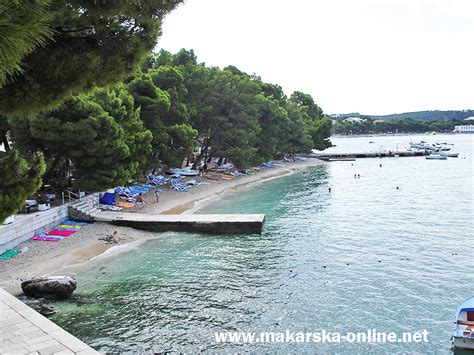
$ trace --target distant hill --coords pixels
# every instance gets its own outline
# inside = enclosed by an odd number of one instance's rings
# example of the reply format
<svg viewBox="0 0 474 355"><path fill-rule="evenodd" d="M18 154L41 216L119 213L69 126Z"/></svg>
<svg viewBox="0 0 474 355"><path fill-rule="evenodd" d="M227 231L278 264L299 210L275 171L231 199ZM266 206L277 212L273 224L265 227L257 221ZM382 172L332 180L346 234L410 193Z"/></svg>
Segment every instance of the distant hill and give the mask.
<svg viewBox="0 0 474 355"><path fill-rule="evenodd" d="M414 120L427 121L441 120L450 121L458 120L459 121L465 119L465 118L474 116L474 110L456 110L446 111L437 110L433 111L423 111L402 113L398 114L382 115L365 115L358 113L336 114L329 115L336 119L344 119L348 117L358 117L368 119L380 120L389 121L399 119L410 118Z"/></svg>

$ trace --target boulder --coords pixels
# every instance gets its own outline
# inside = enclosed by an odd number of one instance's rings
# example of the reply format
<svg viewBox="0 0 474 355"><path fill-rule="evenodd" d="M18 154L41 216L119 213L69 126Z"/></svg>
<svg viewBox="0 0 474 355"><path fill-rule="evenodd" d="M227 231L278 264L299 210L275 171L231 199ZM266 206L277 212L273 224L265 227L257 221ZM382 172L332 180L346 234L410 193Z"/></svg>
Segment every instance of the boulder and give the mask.
<svg viewBox="0 0 474 355"><path fill-rule="evenodd" d="M48 277L40 277L25 281L22 282L21 286L25 295L37 298L41 297L49 299L65 299L70 298L77 285L76 280L69 276L52 276Z"/></svg>

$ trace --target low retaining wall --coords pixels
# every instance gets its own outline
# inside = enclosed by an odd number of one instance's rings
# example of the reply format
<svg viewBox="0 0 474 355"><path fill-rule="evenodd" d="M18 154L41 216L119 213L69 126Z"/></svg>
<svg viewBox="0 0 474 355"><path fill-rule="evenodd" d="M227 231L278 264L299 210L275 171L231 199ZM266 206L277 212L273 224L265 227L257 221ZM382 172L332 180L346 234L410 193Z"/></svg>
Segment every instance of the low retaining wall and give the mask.
<svg viewBox="0 0 474 355"><path fill-rule="evenodd" d="M12 248L38 234L46 232L59 223L67 219L68 217L68 210L67 205L63 205L63 206L51 208L50 210L25 214L16 215L13 223L6 225L0 225L0 254L4 253L7 250Z"/></svg>

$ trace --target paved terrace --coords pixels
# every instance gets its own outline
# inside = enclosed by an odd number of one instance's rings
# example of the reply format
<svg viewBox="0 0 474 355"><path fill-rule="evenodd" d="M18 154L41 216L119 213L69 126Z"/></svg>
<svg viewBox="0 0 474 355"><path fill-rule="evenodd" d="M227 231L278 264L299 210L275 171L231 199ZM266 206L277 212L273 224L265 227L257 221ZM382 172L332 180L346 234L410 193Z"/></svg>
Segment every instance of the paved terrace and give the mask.
<svg viewBox="0 0 474 355"><path fill-rule="evenodd" d="M29 307L25 304L4 290L0 289L0 354L55 354L59 355L68 354L100 354L58 326Z"/></svg>
<svg viewBox="0 0 474 355"><path fill-rule="evenodd" d="M93 216L96 221L107 222L112 224L159 232L168 231L199 232L218 234L251 233L261 233L265 218L265 214L188 214L166 215L150 215L137 213L115 212L100 212Z"/></svg>

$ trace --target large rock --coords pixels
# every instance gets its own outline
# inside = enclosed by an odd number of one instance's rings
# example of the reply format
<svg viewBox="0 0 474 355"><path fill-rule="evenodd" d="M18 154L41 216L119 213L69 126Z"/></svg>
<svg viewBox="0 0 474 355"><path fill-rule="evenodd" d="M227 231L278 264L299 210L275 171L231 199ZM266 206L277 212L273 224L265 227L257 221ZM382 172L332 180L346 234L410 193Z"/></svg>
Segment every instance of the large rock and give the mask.
<svg viewBox="0 0 474 355"><path fill-rule="evenodd" d="M36 297L36 298L41 297L49 299L54 299L58 298L63 299L70 298L73 292L76 288L77 284L75 279L69 276L51 276L49 277L44 277L34 278L30 280L23 281L21 285L23 291L26 295Z"/></svg>

